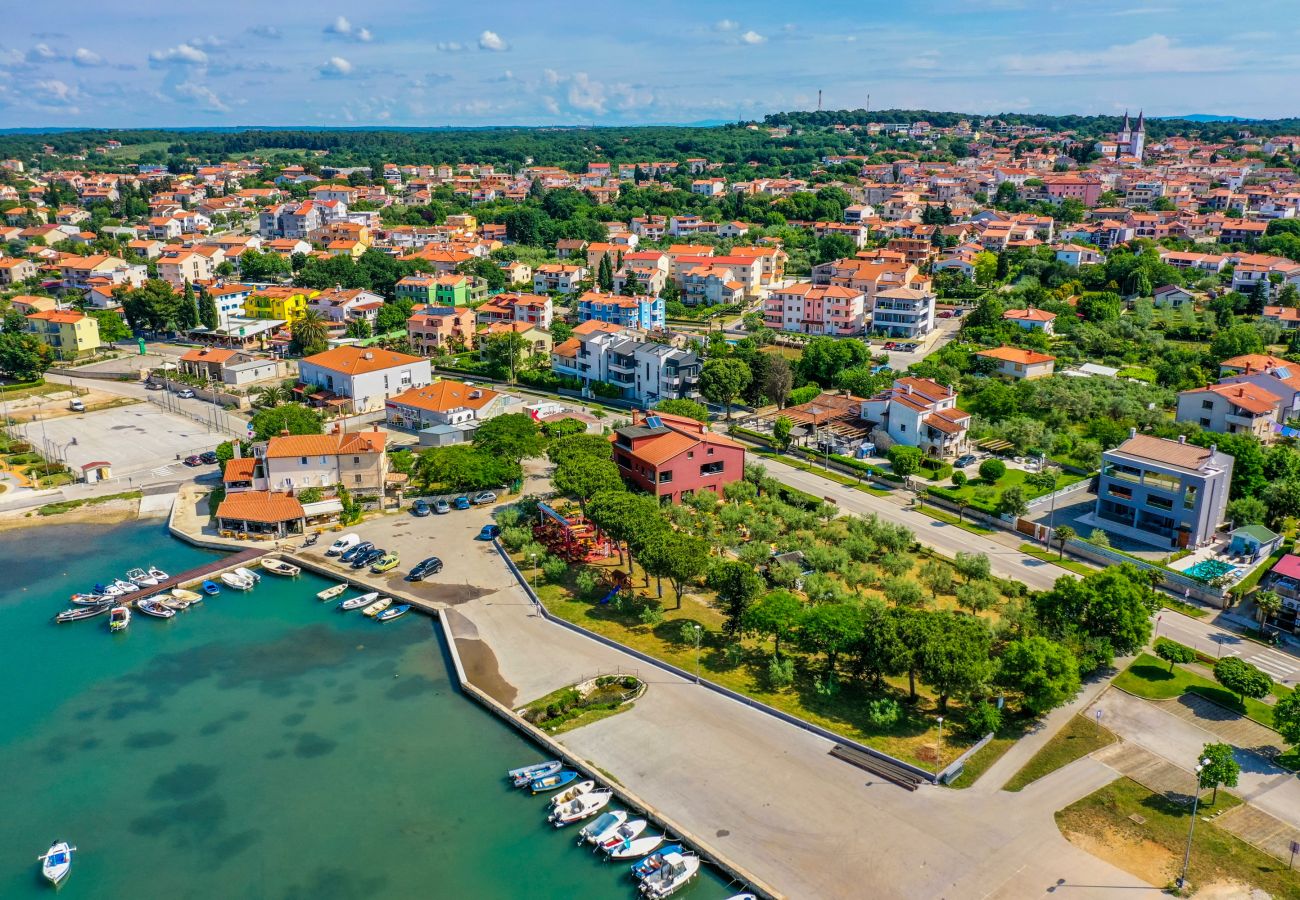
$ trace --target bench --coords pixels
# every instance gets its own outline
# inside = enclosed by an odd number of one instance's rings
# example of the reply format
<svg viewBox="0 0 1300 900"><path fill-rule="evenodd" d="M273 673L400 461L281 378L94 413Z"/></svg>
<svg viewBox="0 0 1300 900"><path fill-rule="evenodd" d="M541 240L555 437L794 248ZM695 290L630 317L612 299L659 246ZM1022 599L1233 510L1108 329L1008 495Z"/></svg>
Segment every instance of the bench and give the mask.
<svg viewBox="0 0 1300 900"><path fill-rule="evenodd" d="M873 774L909 791L914 791L926 780L917 774L887 760L848 746L837 744L830 750L830 755Z"/></svg>

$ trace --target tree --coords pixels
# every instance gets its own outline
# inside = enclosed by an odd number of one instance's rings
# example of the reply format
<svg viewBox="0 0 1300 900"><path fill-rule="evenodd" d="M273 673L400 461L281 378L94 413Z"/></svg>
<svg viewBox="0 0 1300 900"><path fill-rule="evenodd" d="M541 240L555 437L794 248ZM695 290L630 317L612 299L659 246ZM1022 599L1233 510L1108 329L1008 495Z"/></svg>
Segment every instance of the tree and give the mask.
<svg viewBox="0 0 1300 900"><path fill-rule="evenodd" d="M175 323L178 329L184 331L190 331L198 325L200 320L197 302L192 284L186 279L182 293L176 306Z"/></svg>
<svg viewBox="0 0 1300 900"><path fill-rule="evenodd" d="M290 394L285 388L279 385L271 385L258 389L256 394L255 405L262 408L274 408L290 400Z"/></svg>
<svg viewBox="0 0 1300 900"><path fill-rule="evenodd" d="M1273 719L1274 727L1288 743L1294 746L1300 744L1300 689L1280 698L1273 708Z"/></svg>
<svg viewBox="0 0 1300 900"><path fill-rule="evenodd" d="M1169 671L1171 674L1174 664L1188 664L1196 661L1197 655L1194 649L1190 647L1166 638L1160 638L1155 642L1154 649L1156 654L1160 659L1169 662Z"/></svg>
<svg viewBox="0 0 1300 900"><path fill-rule="evenodd" d="M601 257L597 270L596 283L600 291L608 294L613 292L614 288L613 268L609 253L603 253Z"/></svg>
<svg viewBox="0 0 1300 900"><path fill-rule="evenodd" d="M315 309L307 309L290 324L291 341L290 348L291 352L304 357L324 352L328 346L328 321Z"/></svg>
<svg viewBox="0 0 1300 900"><path fill-rule="evenodd" d="M209 330L216 330L220 325L220 316L215 300L205 287L200 294L198 306L199 314L199 320L203 327Z"/></svg>
<svg viewBox="0 0 1300 900"><path fill-rule="evenodd" d="M597 494L603 491L623 489L622 480L616 464L607 456L602 458L588 456L578 458L557 466L552 476L552 484L560 492L576 499L585 514L587 501Z"/></svg>
<svg viewBox="0 0 1300 900"><path fill-rule="evenodd" d="M485 452L466 443L451 446L430 448L420 453L413 467L413 473L418 481L428 488L436 485L444 490L483 490L506 484L520 477L521 470L517 462Z"/></svg>
<svg viewBox="0 0 1300 900"><path fill-rule="evenodd" d="M995 483L1005 475L1006 469L1006 464L1000 460L996 459L987 459L980 464L978 471L980 478L989 483Z"/></svg>
<svg viewBox="0 0 1300 900"><path fill-rule="evenodd" d="M369 321L364 318L354 318L347 323L345 330L347 336L355 339L362 340L366 339L372 336L372 330Z"/></svg>
<svg viewBox="0 0 1300 900"><path fill-rule="evenodd" d="M408 301L387 301L381 306L376 315L374 332L382 335L404 330L413 305Z"/></svg>
<svg viewBox="0 0 1300 900"><path fill-rule="evenodd" d="M474 434L473 443L475 447L489 454L499 455L517 462L528 457L541 456L543 449L543 443L538 424L527 413L509 413L489 418L480 425Z"/></svg>
<svg viewBox="0 0 1300 900"><path fill-rule="evenodd" d="M1220 785L1227 787L1236 787L1241 768L1235 757L1234 748L1227 743L1206 743L1199 758L1204 761L1199 773L1200 783L1212 786L1214 791L1210 804L1217 802L1217 792Z"/></svg>
<svg viewBox="0 0 1300 900"><path fill-rule="evenodd" d="M132 334L121 314L114 310L94 310L90 314L97 322L101 341L108 343L115 343L119 341L128 340Z"/></svg>
<svg viewBox="0 0 1300 900"><path fill-rule="evenodd" d="M904 478L913 474L919 470L921 461L923 457L922 451L918 448L896 443L890 447L886 452L894 474Z"/></svg>
<svg viewBox="0 0 1300 900"><path fill-rule="evenodd" d="M1237 527L1254 524L1264 524L1268 518L1268 506L1263 500L1255 496L1243 496L1229 502L1226 511L1227 518Z"/></svg>
<svg viewBox="0 0 1300 900"><path fill-rule="evenodd" d="M586 512L593 522L618 546L621 561L625 547L629 555L638 554L659 533L665 531L667 527L655 498L644 494L634 494L622 489L621 485L616 489L594 493L587 505Z"/></svg>
<svg viewBox="0 0 1300 900"><path fill-rule="evenodd" d="M302 435L319 434L323 433L323 417L319 412L297 403L290 403L281 406L261 409L254 413L251 422L256 440L263 441L279 435L285 431L292 435Z"/></svg>
<svg viewBox="0 0 1300 900"><path fill-rule="evenodd" d="M708 584L716 593L725 615L724 632L734 638L741 629L745 612L764 586L764 582L751 566L739 561L728 560L719 562L711 568L708 577Z"/></svg>
<svg viewBox="0 0 1300 900"><path fill-rule="evenodd" d="M854 646L863 636L864 624L862 609L854 603L844 602L827 602L806 608L800 618L797 642L805 652L825 654L827 663L826 670L827 676L833 676L839 655Z"/></svg>
<svg viewBox="0 0 1300 900"><path fill-rule="evenodd" d="M1032 602L1038 619L1050 633L1060 636L1077 631L1087 636L1108 641L1114 652L1126 655L1135 652L1146 644L1151 632L1150 616L1156 611L1150 591L1140 572L1132 565L1119 565L1078 579L1068 576L1058 578L1052 590L1033 596Z"/></svg>
<svg viewBox="0 0 1300 900"><path fill-rule="evenodd" d="M115 296L119 297L127 321L134 329L160 332L169 330L176 321L179 299L168 282L158 279L148 279L141 287L127 291L115 291Z"/></svg>
<svg viewBox="0 0 1300 900"><path fill-rule="evenodd" d="M706 399L726 406L726 418L730 421L732 402L749 384L752 376L748 365L742 360L728 357L706 361L701 370L699 381L699 390Z"/></svg>
<svg viewBox="0 0 1300 900"><path fill-rule="evenodd" d="M995 607L999 604L1001 598L996 586L990 581L983 579L968 582L956 588L955 595L957 603L960 608L968 610L972 613L986 611Z"/></svg>
<svg viewBox="0 0 1300 900"><path fill-rule="evenodd" d="M976 284L983 286L991 286L997 279L998 259L997 255L990 252L985 251L977 254L974 260L974 273Z"/></svg>
<svg viewBox="0 0 1300 900"><path fill-rule="evenodd" d="M789 448L791 442L792 420L786 416L782 415L777 417L773 422L772 436L774 444L783 451Z"/></svg>
<svg viewBox="0 0 1300 900"><path fill-rule="evenodd" d="M1268 619L1277 615L1282 607L1282 599L1279 594L1271 590L1260 590L1254 596L1259 621L1261 626L1267 623Z"/></svg>
<svg viewBox="0 0 1300 900"><path fill-rule="evenodd" d="M1063 558L1064 547L1068 542L1076 537L1076 531L1071 525L1061 525L1054 529L1053 536L1058 543L1059 547L1058 558Z"/></svg>
<svg viewBox="0 0 1300 900"><path fill-rule="evenodd" d="M522 334L513 331L490 335L482 344L483 356L495 372L506 377L513 383L519 366L523 359L528 343Z"/></svg>
<svg viewBox="0 0 1300 900"><path fill-rule="evenodd" d="M781 657L781 641L791 637L802 613L804 605L791 591L777 590L758 598L745 610L742 623L745 630L773 639L775 656Z"/></svg>
<svg viewBox="0 0 1300 900"><path fill-rule="evenodd" d="M702 423L708 423L709 415L707 408L702 404L686 398L671 398L660 401L654 408L658 411L671 415L675 415L693 419Z"/></svg>
<svg viewBox="0 0 1300 900"><path fill-rule="evenodd" d="M920 679L937 693L939 711L946 711L949 698L953 696L968 696L985 685L992 673L991 646L991 634L982 619L948 612L935 613L937 626L929 634L920 651Z"/></svg>
<svg viewBox="0 0 1300 900"><path fill-rule="evenodd" d="M1028 510L1028 503L1023 487L1014 484L1003 491L997 505L997 509L1000 514L1007 515L1017 518L1024 515Z"/></svg>
<svg viewBox="0 0 1300 900"><path fill-rule="evenodd" d="M954 569L968 582L975 580L988 579L991 573L991 567L989 559L986 554L959 551L954 558L953 565Z"/></svg>
<svg viewBox="0 0 1300 900"><path fill-rule="evenodd" d="M793 383L793 374L788 360L783 355L773 354L765 354L767 361L762 384L762 394L779 408L784 408Z"/></svg>
<svg viewBox="0 0 1300 900"><path fill-rule="evenodd" d="M639 559L646 572L656 577L668 578L677 599L676 608L681 609L682 596L687 584L704 574L709 558L709 548L707 543L699 537L665 528L651 537L641 549Z"/></svg>
<svg viewBox="0 0 1300 900"><path fill-rule="evenodd" d="M1222 658L1215 664L1213 672L1215 679L1228 690L1238 695L1243 703L1246 698L1258 699L1268 695L1272 687L1273 682L1271 677L1253 665L1235 656Z"/></svg>
<svg viewBox="0 0 1300 900"><path fill-rule="evenodd" d="M823 387L833 387L839 372L858 365L869 364L871 355L867 346L861 341L854 339L841 339L824 336L811 338L804 346L803 351L797 364L798 372L808 381L814 382Z"/></svg>
<svg viewBox="0 0 1300 900"><path fill-rule="evenodd" d="M953 570L949 565L937 560L931 560L922 567L919 573L920 580L929 588L936 599L942 594L952 593L955 580Z"/></svg>
<svg viewBox="0 0 1300 900"><path fill-rule="evenodd" d="M54 350L39 340L33 335L6 330L0 333L0 371L15 381L22 382L39 380L54 362Z"/></svg>
<svg viewBox="0 0 1300 900"><path fill-rule="evenodd" d="M578 433L553 440L546 450L547 458L556 466L564 465L580 458L589 457L600 459L609 459L611 452L609 439L604 436L582 433Z"/></svg>
<svg viewBox="0 0 1300 900"><path fill-rule="evenodd" d="M998 676L999 682L1022 695L1023 706L1034 714L1041 715L1065 703L1075 695L1080 687L1078 660L1068 648L1045 637L1035 636L1015 641L1006 646L999 660Z"/></svg>

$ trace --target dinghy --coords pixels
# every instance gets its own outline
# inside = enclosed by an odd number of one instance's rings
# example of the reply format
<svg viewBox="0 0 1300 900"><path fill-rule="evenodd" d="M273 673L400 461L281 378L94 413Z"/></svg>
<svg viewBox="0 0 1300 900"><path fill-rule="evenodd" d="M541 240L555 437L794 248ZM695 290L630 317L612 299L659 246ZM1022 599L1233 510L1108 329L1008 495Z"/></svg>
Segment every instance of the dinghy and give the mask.
<svg viewBox="0 0 1300 900"><path fill-rule="evenodd" d="M69 875L72 858L72 854L76 849L64 841L57 841L52 844L47 853L37 858L42 864L42 875L51 883L57 886Z"/></svg>
<svg viewBox="0 0 1300 900"><path fill-rule="evenodd" d="M537 794L559 789L568 785L578 778L578 772L570 770L566 770L535 779L530 785L532 793Z"/></svg>
<svg viewBox="0 0 1300 900"><path fill-rule="evenodd" d="M644 896L655 899L667 897L686 885L698 873L700 866L699 857L692 853L664 853L663 858L663 865L645 878L640 885L640 890Z"/></svg>
<svg viewBox="0 0 1300 900"><path fill-rule="evenodd" d="M607 855L615 848L629 844L641 834L648 826L648 822L644 819L634 819L626 822L616 828L613 832L594 842L597 849Z"/></svg>
<svg viewBox="0 0 1300 900"><path fill-rule="evenodd" d="M379 596L378 592L369 592L369 593L341 601L337 606L341 611L348 611L365 606L375 601Z"/></svg>
<svg viewBox="0 0 1300 900"><path fill-rule="evenodd" d="M75 607L58 613L55 617L55 621L60 624L68 622L77 621L98 616L108 612L113 605L112 599L95 606L85 606Z"/></svg>
<svg viewBox="0 0 1300 900"><path fill-rule="evenodd" d="M261 578L260 574L253 570L243 567L239 567L234 570L235 574L239 575L247 579L254 584L260 582Z"/></svg>
<svg viewBox="0 0 1300 900"><path fill-rule="evenodd" d="M176 610L169 607L160 599L153 598L149 598L138 601L136 605L138 610L147 615L164 619L171 618L176 614Z"/></svg>
<svg viewBox="0 0 1300 900"><path fill-rule="evenodd" d="M220 578L222 583L231 588L243 591L250 591L253 587L253 583L251 579L244 578L236 572L226 572L221 574Z"/></svg>
<svg viewBox="0 0 1300 900"><path fill-rule="evenodd" d="M613 833L627 821L627 812L620 810L603 813L599 818L583 827L579 833L579 843L588 843L597 844Z"/></svg>
<svg viewBox="0 0 1300 900"><path fill-rule="evenodd" d="M645 835L616 846L607 851L608 858L618 860L633 859L647 855L656 850L665 839L664 835Z"/></svg>
<svg viewBox="0 0 1300 900"><path fill-rule="evenodd" d="M365 608L362 612L364 616L373 618L387 609L392 605L392 599L387 597L383 597Z"/></svg>
<svg viewBox="0 0 1300 900"><path fill-rule="evenodd" d="M556 828L560 828L594 815L606 806L613 799L613 792L606 789L586 793L557 809L549 816L549 820Z"/></svg>
<svg viewBox="0 0 1300 900"><path fill-rule="evenodd" d="M661 867L666 856L671 853L681 853L685 849L679 844L671 844L633 864L629 869L636 880L641 880Z"/></svg>
<svg viewBox="0 0 1300 900"><path fill-rule="evenodd" d="M201 584L201 589L203 593L210 596L220 594L220 584L210 580L206 580Z"/></svg>
<svg viewBox="0 0 1300 900"><path fill-rule="evenodd" d="M587 780L578 783L568 788L551 798L550 803L553 808L568 802L592 790L595 786L595 780Z"/></svg>
<svg viewBox="0 0 1300 900"><path fill-rule="evenodd" d="M376 617L376 621L385 622L399 617L407 613L411 607L409 604L403 604L383 611Z"/></svg>
<svg viewBox="0 0 1300 900"><path fill-rule="evenodd" d="M523 787L535 780L557 772L562 768L562 762L553 760L511 770L506 774L515 787Z"/></svg>
<svg viewBox="0 0 1300 900"><path fill-rule="evenodd" d="M261 562L261 567L271 573L288 577L295 577L301 573L301 568L278 558L264 558Z"/></svg>
<svg viewBox="0 0 1300 900"><path fill-rule="evenodd" d="M175 588L170 591L170 597L177 601L193 604L201 603L203 598L201 594L181 588Z"/></svg>
<svg viewBox="0 0 1300 900"><path fill-rule="evenodd" d="M338 596L346 591L349 586L347 583L341 583L317 593L316 596L320 601L326 601Z"/></svg>
<svg viewBox="0 0 1300 900"><path fill-rule="evenodd" d="M152 577L142 568L132 568L126 574L126 578L131 582L139 586L154 586L158 583L156 579Z"/></svg>
<svg viewBox="0 0 1300 900"><path fill-rule="evenodd" d="M110 611L109 628L110 632L116 632L125 630L130 624L131 616L131 612L129 608L125 606L115 606Z"/></svg>

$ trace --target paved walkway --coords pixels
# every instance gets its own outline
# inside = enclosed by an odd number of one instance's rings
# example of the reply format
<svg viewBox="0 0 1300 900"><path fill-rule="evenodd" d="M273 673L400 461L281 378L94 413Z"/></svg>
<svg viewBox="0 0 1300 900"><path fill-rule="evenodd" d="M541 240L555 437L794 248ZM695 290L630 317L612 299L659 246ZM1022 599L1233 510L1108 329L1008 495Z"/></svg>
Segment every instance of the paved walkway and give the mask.
<svg viewBox="0 0 1300 900"><path fill-rule="evenodd" d="M1195 782L1194 774L1168 761L1137 744L1129 741L1119 741L1093 752L1090 759L1109 767L1118 773L1132 779L1153 792L1165 795L1172 799L1183 798L1190 803Z"/></svg>
<svg viewBox="0 0 1300 900"><path fill-rule="evenodd" d="M1215 734L1226 743L1271 758L1283 752L1283 741L1278 733L1215 702L1195 694L1188 693L1176 698L1158 703L1166 712L1193 723Z"/></svg>
<svg viewBox="0 0 1300 900"><path fill-rule="evenodd" d="M1286 823L1251 805L1244 804L1228 811L1215 820L1216 825L1236 835L1246 842L1283 861L1291 861L1291 847L1294 842L1300 842L1300 829Z"/></svg>

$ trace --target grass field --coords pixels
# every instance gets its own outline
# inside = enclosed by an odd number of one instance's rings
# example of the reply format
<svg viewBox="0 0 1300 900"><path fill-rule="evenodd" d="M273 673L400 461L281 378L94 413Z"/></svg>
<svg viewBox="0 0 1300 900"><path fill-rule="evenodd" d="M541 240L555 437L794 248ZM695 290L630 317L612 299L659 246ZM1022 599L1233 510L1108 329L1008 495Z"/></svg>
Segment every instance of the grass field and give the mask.
<svg viewBox="0 0 1300 900"><path fill-rule="evenodd" d="M1042 546L1028 543L1022 543L1019 548L1022 553L1037 559L1048 562L1083 576L1094 574L1098 571L1096 568L1069 558L1062 558L1059 554L1045 550Z"/></svg>
<svg viewBox="0 0 1300 900"><path fill-rule="evenodd" d="M1115 736L1085 717L1076 715L1054 736L1003 786L1003 790L1015 792L1058 769L1115 741Z"/></svg>
<svg viewBox="0 0 1300 900"><path fill-rule="evenodd" d="M131 144L109 150L106 155L110 158L121 160L139 160L145 153L156 152L166 153L170 143L166 141L155 141L136 144Z"/></svg>
<svg viewBox="0 0 1300 900"><path fill-rule="evenodd" d="M1216 682L1174 664L1171 672L1169 664L1152 655L1144 653L1138 656L1131 665L1114 680L1114 686L1138 696L1156 700L1176 698L1187 692L1196 693L1269 728L1273 727L1272 707L1248 697L1244 702Z"/></svg>

